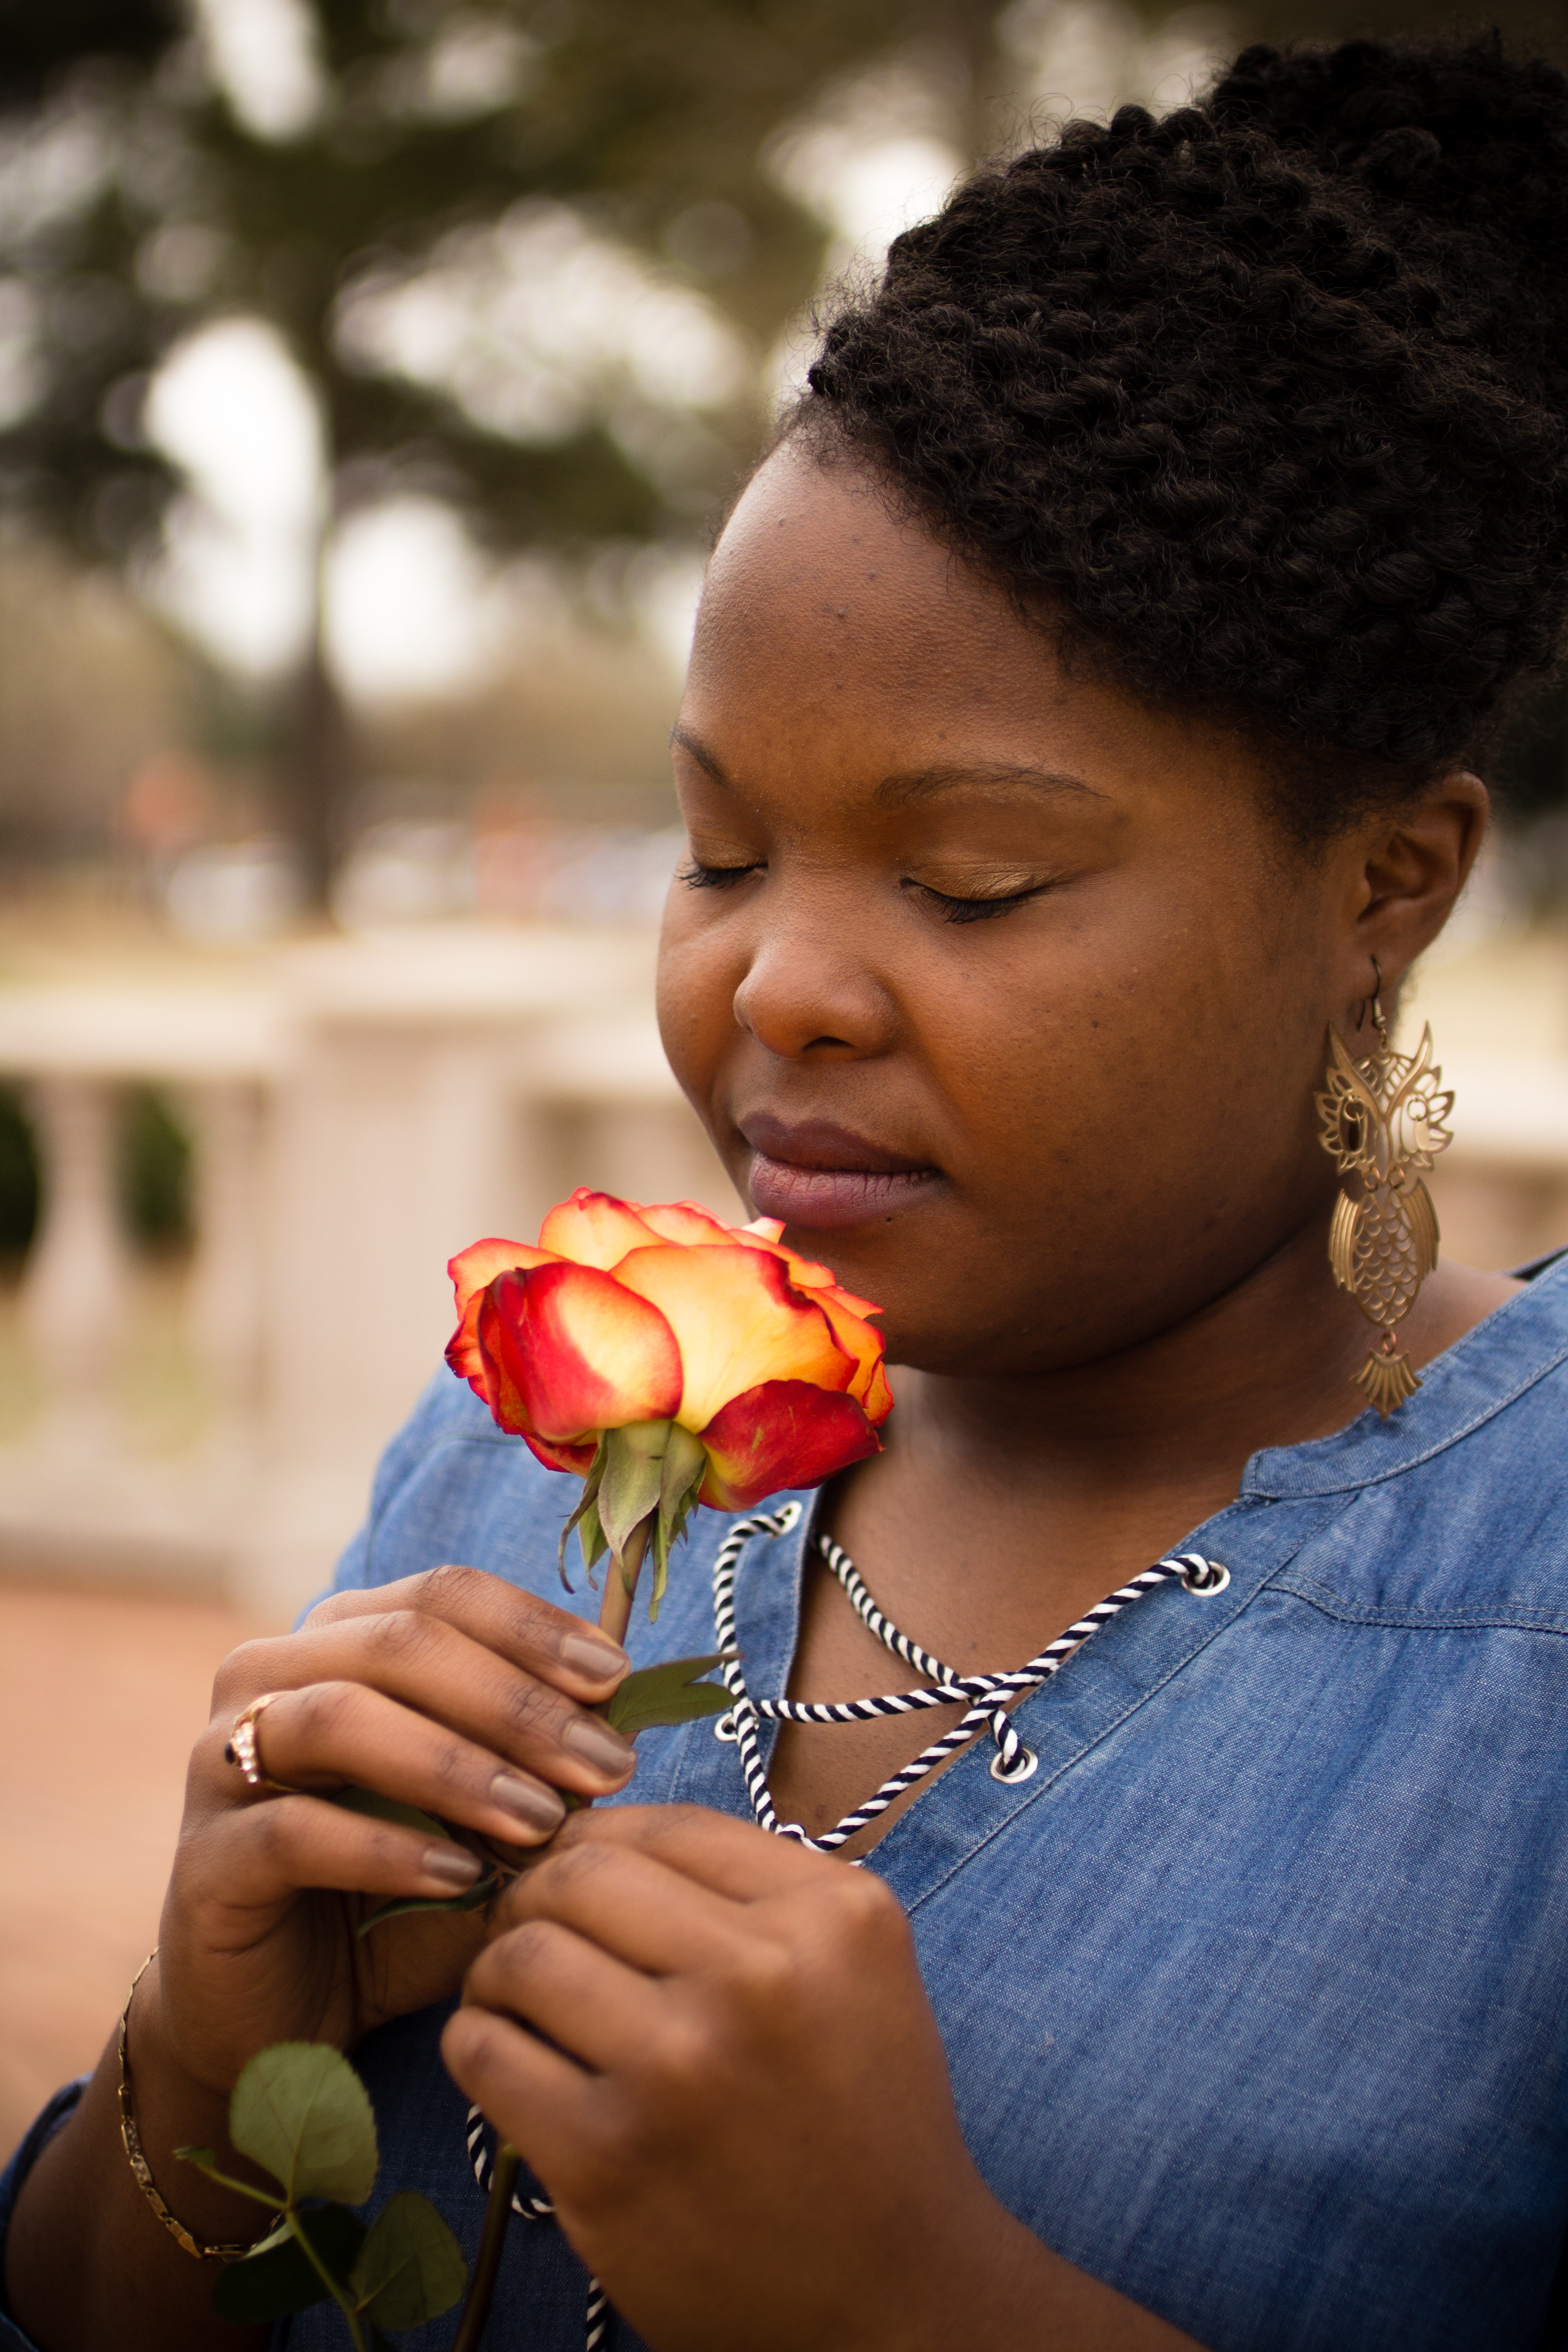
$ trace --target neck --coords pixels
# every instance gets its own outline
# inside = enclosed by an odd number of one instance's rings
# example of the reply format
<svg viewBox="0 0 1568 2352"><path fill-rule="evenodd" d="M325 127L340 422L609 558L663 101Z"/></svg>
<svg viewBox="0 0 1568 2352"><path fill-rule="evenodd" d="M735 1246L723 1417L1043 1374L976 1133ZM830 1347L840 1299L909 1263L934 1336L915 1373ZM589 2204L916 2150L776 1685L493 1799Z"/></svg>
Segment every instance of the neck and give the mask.
<svg viewBox="0 0 1568 2352"><path fill-rule="evenodd" d="M1096 1360L1009 1379L899 1372L894 1381L901 1409L889 1427L896 1444L938 1456L951 1477L1000 1481L1005 1488L1152 1495L1164 1490L1222 1500L1234 1496L1245 1462L1257 1450L1321 1437L1345 1426L1366 1407L1353 1376L1380 1334L1331 1279L1326 1252L1327 1217L1316 1215L1242 1280L1172 1327ZM1519 1287L1512 1279L1444 1264L1428 1279L1395 1337L1419 1369Z"/></svg>

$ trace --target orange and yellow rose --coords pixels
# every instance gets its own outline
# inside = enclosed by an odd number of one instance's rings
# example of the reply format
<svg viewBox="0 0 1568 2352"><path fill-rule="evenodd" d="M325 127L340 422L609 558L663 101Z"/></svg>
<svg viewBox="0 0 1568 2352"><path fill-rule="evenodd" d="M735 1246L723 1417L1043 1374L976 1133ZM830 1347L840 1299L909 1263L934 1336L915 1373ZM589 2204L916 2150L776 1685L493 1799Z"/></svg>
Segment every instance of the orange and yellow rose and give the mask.
<svg viewBox="0 0 1568 2352"><path fill-rule="evenodd" d="M500 1427L520 1434L542 1462L588 1480L580 1517L586 1556L608 1548L627 1575L650 1537L656 1552L656 1605L668 1549L693 1502L742 1510L784 1486L811 1486L879 1449L876 1433L891 1407L880 1336L865 1318L880 1310L837 1286L831 1272L782 1245L774 1221L735 1229L689 1202L646 1207L581 1190L545 1218L537 1247L492 1238L476 1244L450 1261L459 1319L447 1360L485 1402Z"/></svg>

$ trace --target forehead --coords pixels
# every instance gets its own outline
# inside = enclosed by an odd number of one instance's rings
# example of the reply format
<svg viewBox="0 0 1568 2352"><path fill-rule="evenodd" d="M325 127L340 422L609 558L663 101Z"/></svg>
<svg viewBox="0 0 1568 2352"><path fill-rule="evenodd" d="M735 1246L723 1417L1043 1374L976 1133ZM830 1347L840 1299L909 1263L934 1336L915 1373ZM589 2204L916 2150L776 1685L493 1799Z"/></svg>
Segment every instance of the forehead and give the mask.
<svg viewBox="0 0 1568 2352"><path fill-rule="evenodd" d="M743 677L749 695L773 683L810 704L837 697L848 687L926 703L933 699L1038 701L1063 688L1048 634L1022 620L1004 593L942 545L921 522L900 510L877 478L843 461L827 463L787 442L761 467L732 514L711 562L693 651L690 683L699 695L721 694Z"/></svg>
<svg viewBox="0 0 1568 2352"><path fill-rule="evenodd" d="M834 775L842 782L930 766L1029 767L1079 774L1117 793L1185 789L1256 788L1235 737L1060 664L1051 629L1024 618L1005 592L945 546L868 472L786 442L761 468L738 505L713 556L696 634L680 730L707 747L732 777Z"/></svg>

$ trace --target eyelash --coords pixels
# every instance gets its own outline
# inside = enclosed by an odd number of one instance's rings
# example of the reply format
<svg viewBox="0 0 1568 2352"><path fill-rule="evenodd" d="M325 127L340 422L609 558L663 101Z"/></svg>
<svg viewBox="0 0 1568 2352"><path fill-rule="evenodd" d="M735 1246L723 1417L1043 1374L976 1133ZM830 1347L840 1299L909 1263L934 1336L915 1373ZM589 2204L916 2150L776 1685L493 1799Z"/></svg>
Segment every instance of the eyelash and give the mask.
<svg viewBox="0 0 1568 2352"><path fill-rule="evenodd" d="M958 924L986 920L1009 912L1037 896L1045 886L1032 886L1021 891L1000 897L967 898L940 892L928 886L912 883L908 886L917 889L940 910L942 919ZM761 868L753 864L731 866L707 866L694 860L678 872L677 879L690 888L721 890L728 888Z"/></svg>
<svg viewBox="0 0 1568 2352"><path fill-rule="evenodd" d="M677 879L687 887L704 889L722 889L731 887L746 876L759 870L757 866L751 865L730 866L705 866L694 859L690 864L678 871Z"/></svg>
<svg viewBox="0 0 1568 2352"><path fill-rule="evenodd" d="M966 923L983 920L1008 913L1038 895L1045 886L1032 886L1021 891L1001 897L968 898L943 894L923 885L913 885L938 907L944 920L954 923Z"/></svg>

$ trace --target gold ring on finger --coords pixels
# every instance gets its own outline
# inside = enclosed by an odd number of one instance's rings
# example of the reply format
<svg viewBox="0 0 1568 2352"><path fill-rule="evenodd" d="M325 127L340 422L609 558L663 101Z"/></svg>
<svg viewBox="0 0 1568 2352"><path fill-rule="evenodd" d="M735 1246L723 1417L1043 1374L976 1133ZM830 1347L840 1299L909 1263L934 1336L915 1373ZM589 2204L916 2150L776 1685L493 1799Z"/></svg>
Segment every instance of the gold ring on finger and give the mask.
<svg viewBox="0 0 1568 2352"><path fill-rule="evenodd" d="M270 1778L263 1765L259 1750L258 1727L260 1715L274 1700L288 1694L273 1690L252 1700L238 1714L224 1751L225 1760L238 1769L250 1788L270 1793L301 1793L305 1791Z"/></svg>

